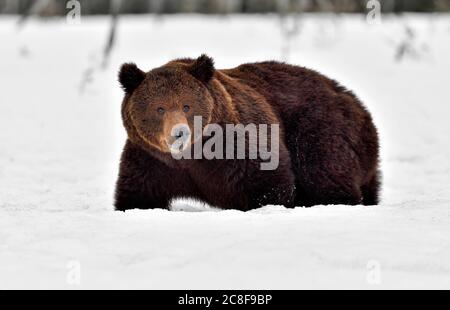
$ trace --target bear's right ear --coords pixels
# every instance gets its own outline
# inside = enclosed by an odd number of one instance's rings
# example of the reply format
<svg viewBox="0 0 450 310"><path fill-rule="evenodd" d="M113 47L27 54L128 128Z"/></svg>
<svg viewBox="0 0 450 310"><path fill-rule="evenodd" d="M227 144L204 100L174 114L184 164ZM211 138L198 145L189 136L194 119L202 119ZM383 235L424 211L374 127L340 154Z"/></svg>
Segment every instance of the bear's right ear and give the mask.
<svg viewBox="0 0 450 310"><path fill-rule="evenodd" d="M119 81L123 89L124 89L127 94L131 94L142 82L145 78L145 73L136 66L136 64L132 63L125 63L127 64L123 64L119 72Z"/></svg>

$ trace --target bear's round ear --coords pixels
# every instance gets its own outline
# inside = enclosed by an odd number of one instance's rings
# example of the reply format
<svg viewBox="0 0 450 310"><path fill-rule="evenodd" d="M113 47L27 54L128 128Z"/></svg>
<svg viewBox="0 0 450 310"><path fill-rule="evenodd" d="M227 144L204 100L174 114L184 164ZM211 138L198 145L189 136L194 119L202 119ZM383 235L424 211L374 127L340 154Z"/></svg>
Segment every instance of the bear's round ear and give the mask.
<svg viewBox="0 0 450 310"><path fill-rule="evenodd" d="M119 74L119 81L122 87L127 94L131 94L142 82L145 78L145 73L141 70L133 63L127 63L122 65Z"/></svg>
<svg viewBox="0 0 450 310"><path fill-rule="evenodd" d="M215 69L214 66L214 60L210 57L204 54L194 61L194 63L190 66L189 71L191 75L192 75L199 80L205 83L208 83L212 78L214 74Z"/></svg>

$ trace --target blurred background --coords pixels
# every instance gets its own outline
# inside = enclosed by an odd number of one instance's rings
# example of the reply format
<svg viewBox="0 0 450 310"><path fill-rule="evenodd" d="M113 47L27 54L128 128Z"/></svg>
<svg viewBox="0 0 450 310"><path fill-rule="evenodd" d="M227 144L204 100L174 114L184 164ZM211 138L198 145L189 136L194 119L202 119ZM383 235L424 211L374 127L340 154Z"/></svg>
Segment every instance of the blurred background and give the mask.
<svg viewBox="0 0 450 310"><path fill-rule="evenodd" d="M124 14L138 14L153 13L162 14L185 13L223 14L242 13L270 13L283 11L292 12L347 12L362 12L366 10L367 1L363 0L126 0L91 0L82 2L82 13L87 15L96 14L108 14L113 6L120 5L120 12ZM66 1L56 0L0 0L0 12L4 14L37 14L43 16L63 15L66 11ZM407 11L414 12L450 11L450 0L383 0L382 12L394 12L398 13Z"/></svg>

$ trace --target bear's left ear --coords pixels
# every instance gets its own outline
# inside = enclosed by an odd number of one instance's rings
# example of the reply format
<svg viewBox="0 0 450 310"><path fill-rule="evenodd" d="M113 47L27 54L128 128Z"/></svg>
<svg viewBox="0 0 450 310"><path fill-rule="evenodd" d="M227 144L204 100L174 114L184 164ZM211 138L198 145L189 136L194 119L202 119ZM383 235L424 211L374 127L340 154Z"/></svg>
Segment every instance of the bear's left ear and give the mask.
<svg viewBox="0 0 450 310"><path fill-rule="evenodd" d="M131 94L142 82L145 78L145 73L136 66L136 64L132 63L125 63L127 64L123 64L119 72L119 81L121 85L127 94Z"/></svg>
<svg viewBox="0 0 450 310"><path fill-rule="evenodd" d="M204 54L194 61L194 63L190 66L189 71L191 75L192 75L199 80L205 83L207 83L211 80L213 76L215 71L214 64L214 60L210 57Z"/></svg>

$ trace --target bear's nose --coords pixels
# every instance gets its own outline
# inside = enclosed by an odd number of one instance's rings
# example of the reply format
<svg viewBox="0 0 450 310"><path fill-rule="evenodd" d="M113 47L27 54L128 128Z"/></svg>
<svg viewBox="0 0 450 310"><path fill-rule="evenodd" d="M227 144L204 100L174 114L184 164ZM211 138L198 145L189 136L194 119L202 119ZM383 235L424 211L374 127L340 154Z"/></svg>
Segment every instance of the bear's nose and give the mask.
<svg viewBox="0 0 450 310"><path fill-rule="evenodd" d="M186 124L181 124L174 126L171 131L171 136L170 136L166 138L166 142L171 149L178 150L182 150L187 148L190 139L190 135L191 135L189 126Z"/></svg>
<svg viewBox="0 0 450 310"><path fill-rule="evenodd" d="M172 128L171 135L175 140L182 139L183 141L189 138L190 136L190 129L188 125L186 124L178 124Z"/></svg>

